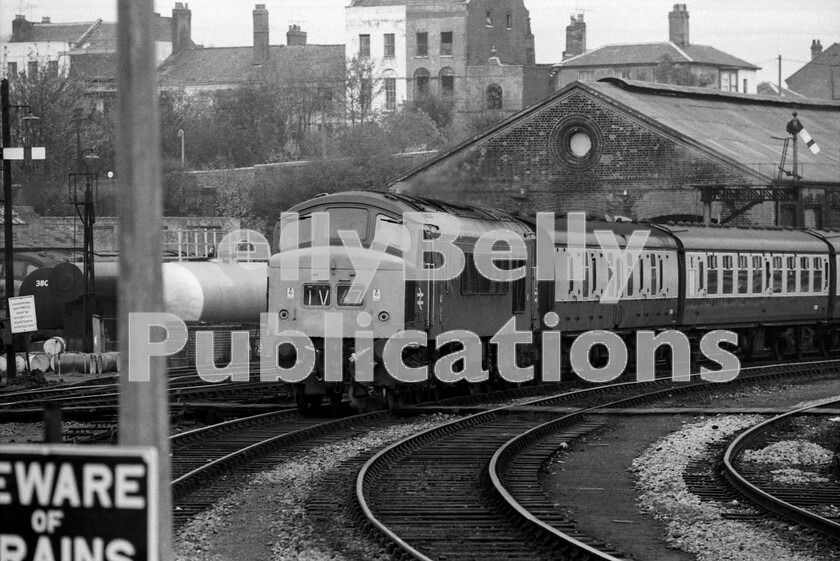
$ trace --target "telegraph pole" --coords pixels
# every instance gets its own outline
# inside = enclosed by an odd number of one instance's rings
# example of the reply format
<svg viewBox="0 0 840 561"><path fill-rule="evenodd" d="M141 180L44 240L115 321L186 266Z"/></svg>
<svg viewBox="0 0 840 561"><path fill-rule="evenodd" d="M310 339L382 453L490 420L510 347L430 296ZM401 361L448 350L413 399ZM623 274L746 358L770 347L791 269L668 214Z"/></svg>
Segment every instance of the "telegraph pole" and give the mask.
<svg viewBox="0 0 840 561"><path fill-rule="evenodd" d="M118 308L118 325L121 367L119 437L121 446L156 447L158 462L157 541L158 559L163 561L171 558L172 540L169 441L169 407L165 357L152 357L148 363L150 376L142 381L132 378L132 357L128 356L129 315L135 313L161 313L163 309L162 284L162 191L153 16L153 0L118 0L117 59L118 124L117 151L120 191L118 212L120 227L120 274Z"/></svg>
<svg viewBox="0 0 840 561"><path fill-rule="evenodd" d="M5 286L6 308L6 320L9 336L9 340L6 346L6 356L7 378L11 383L16 377L16 358L14 344L14 338L11 334L10 321L11 315L8 298L14 296L14 275L12 189L11 162L3 157L3 178L5 257ZM2 106L2 143L4 151L11 143L10 120L10 103L9 82L4 78L0 84L0 100Z"/></svg>

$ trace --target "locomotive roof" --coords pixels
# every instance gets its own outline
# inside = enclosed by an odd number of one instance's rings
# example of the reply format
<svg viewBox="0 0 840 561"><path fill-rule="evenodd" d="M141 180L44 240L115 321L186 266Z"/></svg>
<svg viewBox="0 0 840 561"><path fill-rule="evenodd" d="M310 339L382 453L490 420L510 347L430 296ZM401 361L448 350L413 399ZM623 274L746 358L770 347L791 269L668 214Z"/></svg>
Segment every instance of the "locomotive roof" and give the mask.
<svg viewBox="0 0 840 561"><path fill-rule="evenodd" d="M513 222L517 221L510 214L494 208L440 201L431 199L400 194L374 191L349 191L331 194L323 194L292 207L288 212L302 212L314 207L330 204L371 205L400 215L406 212L440 212L463 218L472 218L482 220Z"/></svg>
<svg viewBox="0 0 840 561"><path fill-rule="evenodd" d="M597 231L609 231L614 233L619 247L625 247L634 232L647 232L648 236L645 243L645 249L677 249L677 242L667 233L647 225L634 222L611 222L599 220L586 220L586 245L590 247L601 245L595 233ZM569 236L568 225L569 221L566 217L557 217L555 221L554 233L556 245L567 245ZM528 222L532 229L536 230L536 223L534 217L523 219Z"/></svg>
<svg viewBox="0 0 840 561"><path fill-rule="evenodd" d="M663 225L658 226L668 231L681 240L686 250L777 252L809 252L828 253L828 248L824 241L803 230L776 228L710 227L703 226Z"/></svg>

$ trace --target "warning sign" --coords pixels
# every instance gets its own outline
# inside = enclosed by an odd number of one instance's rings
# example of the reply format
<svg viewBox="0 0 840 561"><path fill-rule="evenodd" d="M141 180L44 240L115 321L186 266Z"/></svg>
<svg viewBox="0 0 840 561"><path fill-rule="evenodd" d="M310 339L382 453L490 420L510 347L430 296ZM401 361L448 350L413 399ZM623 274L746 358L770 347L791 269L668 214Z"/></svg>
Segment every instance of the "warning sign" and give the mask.
<svg viewBox="0 0 840 561"><path fill-rule="evenodd" d="M10 297L9 302L10 320L12 333L18 333L38 331L35 307L35 299L33 294L28 296Z"/></svg>
<svg viewBox="0 0 840 561"><path fill-rule="evenodd" d="M35 560L70 561L79 559L102 561L157 561L157 451L153 448L51 445L1 445L0 450L0 530L0 561L26 561Z"/></svg>

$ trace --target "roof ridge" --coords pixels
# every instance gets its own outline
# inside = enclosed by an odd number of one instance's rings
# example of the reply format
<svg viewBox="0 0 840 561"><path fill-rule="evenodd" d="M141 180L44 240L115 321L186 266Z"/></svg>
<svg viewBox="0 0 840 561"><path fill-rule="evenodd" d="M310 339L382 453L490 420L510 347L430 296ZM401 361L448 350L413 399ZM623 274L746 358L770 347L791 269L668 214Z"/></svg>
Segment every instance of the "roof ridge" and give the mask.
<svg viewBox="0 0 840 561"><path fill-rule="evenodd" d="M90 36L97 27L101 24L103 20L99 17L96 21L91 24L88 28L74 43L77 44L82 44L85 39Z"/></svg>

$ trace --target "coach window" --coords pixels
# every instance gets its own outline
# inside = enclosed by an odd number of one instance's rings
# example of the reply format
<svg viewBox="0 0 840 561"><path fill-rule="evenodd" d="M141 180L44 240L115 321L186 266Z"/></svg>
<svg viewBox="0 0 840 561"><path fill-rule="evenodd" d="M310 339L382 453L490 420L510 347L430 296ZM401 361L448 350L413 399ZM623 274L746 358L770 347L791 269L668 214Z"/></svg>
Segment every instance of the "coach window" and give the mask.
<svg viewBox="0 0 840 561"><path fill-rule="evenodd" d="M649 255L650 267L650 288L651 296L653 297L657 296L659 285L658 283L659 279L657 263L657 257L654 253Z"/></svg>
<svg viewBox="0 0 840 561"><path fill-rule="evenodd" d="M826 289L823 282L823 273L825 261L822 257L813 257L813 293L824 293Z"/></svg>
<svg viewBox="0 0 840 561"><path fill-rule="evenodd" d="M732 255L722 255L722 278L721 285L722 287L721 294L734 294L734 259Z"/></svg>
<svg viewBox="0 0 840 561"><path fill-rule="evenodd" d="M719 280L718 277L718 255L708 255L707 260L708 270L707 291L710 296L718 293Z"/></svg>
<svg viewBox="0 0 840 561"><path fill-rule="evenodd" d="M763 277L763 272L764 268L763 263L763 256L759 255L752 255L752 294L764 294L765 291Z"/></svg>
<svg viewBox="0 0 840 561"><path fill-rule="evenodd" d="M796 260L795 256L786 256L786 284L785 293L797 293L797 284L796 286L797 279Z"/></svg>
<svg viewBox="0 0 840 561"><path fill-rule="evenodd" d="M626 266L625 270L627 271L627 282L625 292L625 296L629 297L633 296L634 289L633 282L635 275L633 271L633 264L634 262L632 256L628 254L626 257Z"/></svg>
<svg viewBox="0 0 840 561"><path fill-rule="evenodd" d="M783 289L783 260L782 256L773 256L772 261L772 290L774 294L782 293Z"/></svg>
<svg viewBox="0 0 840 561"><path fill-rule="evenodd" d="M800 257L800 266L799 270L800 274L799 292L804 293L808 293L812 292L811 273L811 258L807 257Z"/></svg>
<svg viewBox="0 0 840 561"><path fill-rule="evenodd" d="M750 270L748 267L748 256L744 255L738 255L738 294L749 294L750 282L749 278Z"/></svg>

